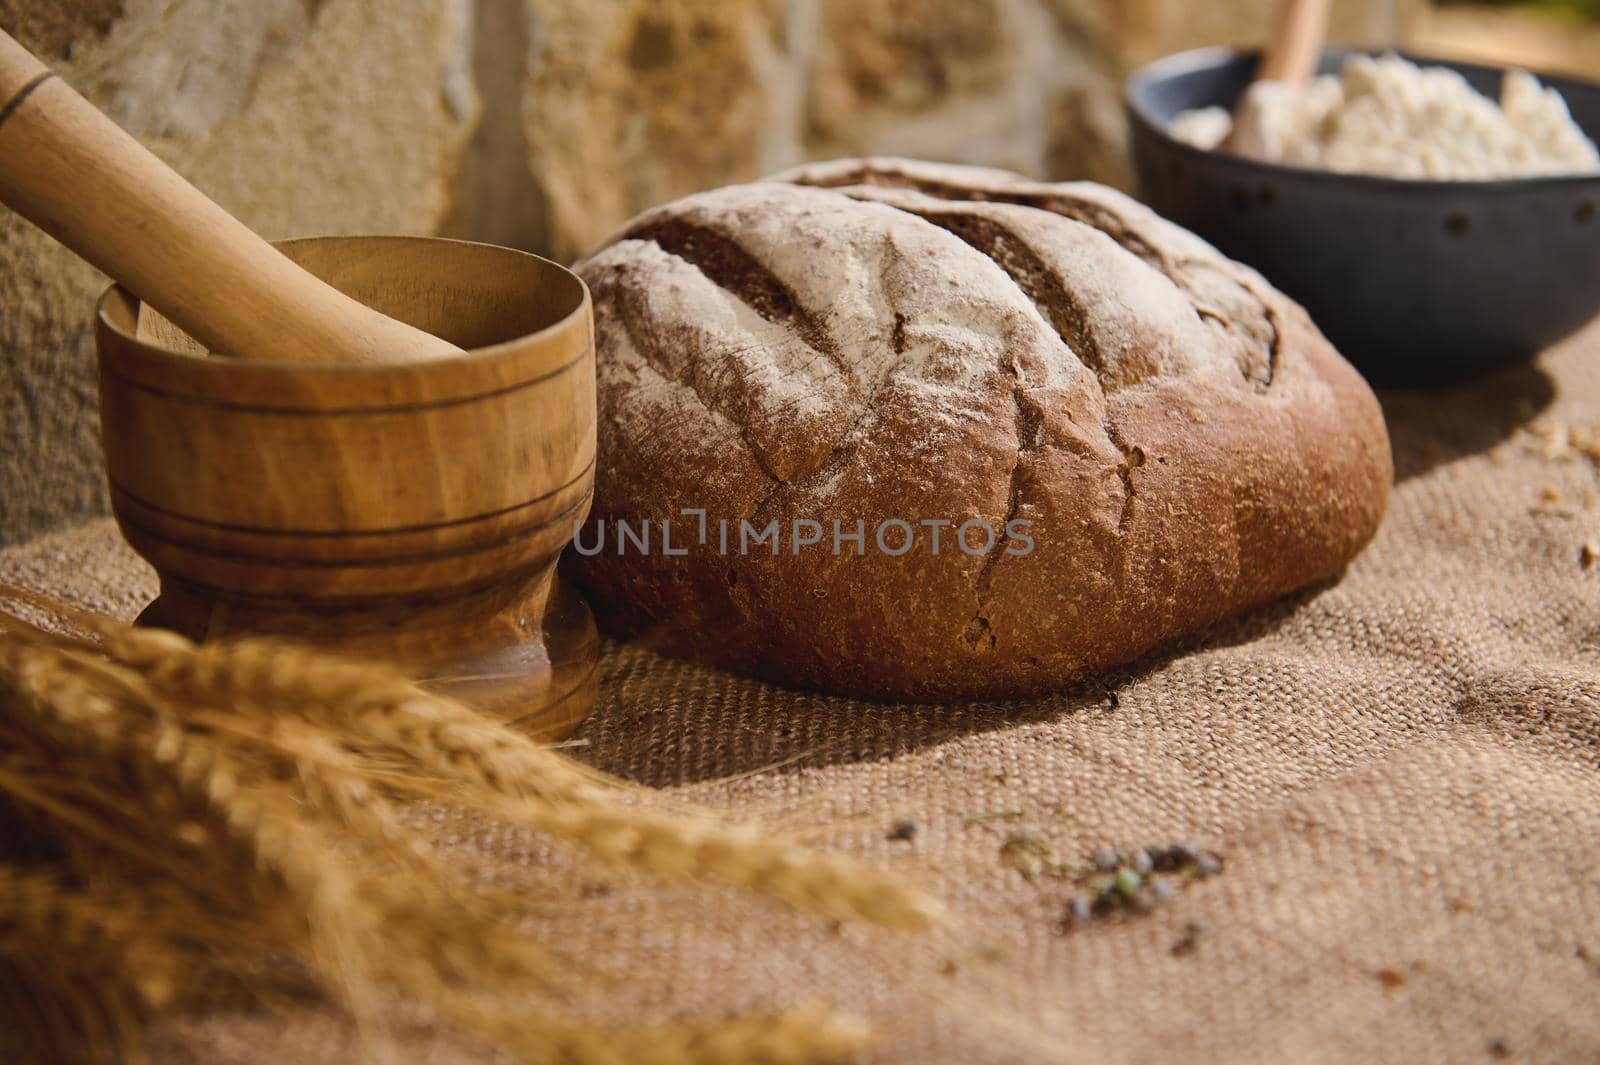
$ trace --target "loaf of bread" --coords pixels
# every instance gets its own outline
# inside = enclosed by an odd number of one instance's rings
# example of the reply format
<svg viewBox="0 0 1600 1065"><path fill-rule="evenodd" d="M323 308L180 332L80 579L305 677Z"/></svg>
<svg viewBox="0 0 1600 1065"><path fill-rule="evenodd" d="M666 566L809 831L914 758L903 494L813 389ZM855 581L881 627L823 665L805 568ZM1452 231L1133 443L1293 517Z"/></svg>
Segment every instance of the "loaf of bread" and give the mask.
<svg viewBox="0 0 1600 1065"><path fill-rule="evenodd" d="M643 213L577 268L593 291L598 347L600 446L593 513L567 560L607 629L782 683L872 697L930 701L1043 693L1197 632L1221 618L1336 575L1377 530L1393 476L1387 434L1376 398L1295 305L1254 273L1125 196L1095 184L1043 184L995 170L871 158L813 165L765 181L699 194Z"/></svg>

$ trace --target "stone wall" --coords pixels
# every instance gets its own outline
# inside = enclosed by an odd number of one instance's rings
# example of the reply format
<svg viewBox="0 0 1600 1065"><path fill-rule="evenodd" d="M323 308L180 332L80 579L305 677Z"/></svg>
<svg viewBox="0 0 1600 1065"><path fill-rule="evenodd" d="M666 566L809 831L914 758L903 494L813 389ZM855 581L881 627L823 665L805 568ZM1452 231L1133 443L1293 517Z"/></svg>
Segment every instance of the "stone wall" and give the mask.
<svg viewBox="0 0 1600 1065"><path fill-rule="evenodd" d="M512 244L569 260L640 208L702 188L753 177L810 158L880 151L1000 165L1042 176L1126 181L1117 85L1131 65L1181 47L1260 36L1270 0L619 0L0 0L0 25L52 62L65 78L221 203L269 237L336 232L442 233ZM0 208L0 540L11 542L103 509L88 317L104 280L23 222ZM1421 0L1340 0L1340 37L1389 41L1392 20Z"/></svg>
<svg viewBox="0 0 1600 1065"><path fill-rule="evenodd" d="M0 25L38 52L71 83L214 198L265 235L376 231L432 232L446 221L480 108L471 66L471 0L394 3L390 0L0 0ZM104 508L89 321L105 279L23 221L0 207L0 510L0 541L15 540Z"/></svg>

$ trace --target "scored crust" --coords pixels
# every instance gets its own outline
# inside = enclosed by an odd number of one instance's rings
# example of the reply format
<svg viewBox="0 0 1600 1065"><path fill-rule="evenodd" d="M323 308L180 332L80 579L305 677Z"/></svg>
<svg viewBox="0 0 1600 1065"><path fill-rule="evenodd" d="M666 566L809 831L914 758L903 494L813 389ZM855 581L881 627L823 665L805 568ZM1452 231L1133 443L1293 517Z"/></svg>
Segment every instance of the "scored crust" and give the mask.
<svg viewBox="0 0 1600 1065"><path fill-rule="evenodd" d="M1042 184L1002 171L895 160L844 160L689 197L642 214L577 268L593 291L598 349L600 452L588 545L603 526L673 523L675 554L607 551L569 561L607 628L785 683L876 697L936 700L1040 693L1125 661L1245 608L1334 575L1376 532L1392 478L1387 435L1375 397L1296 306L1253 272L1118 192L1086 183ZM872 550L871 533L885 520L977 519L1003 534L977 556L951 547L932 554L924 528L917 549L898 556ZM783 528L782 554L717 549L717 519ZM832 521L869 530L866 553L830 551ZM824 544L791 553L788 531L797 518L825 526ZM1029 522L1030 554L1002 533L1013 519ZM711 533L701 545L685 508L705 510Z"/></svg>

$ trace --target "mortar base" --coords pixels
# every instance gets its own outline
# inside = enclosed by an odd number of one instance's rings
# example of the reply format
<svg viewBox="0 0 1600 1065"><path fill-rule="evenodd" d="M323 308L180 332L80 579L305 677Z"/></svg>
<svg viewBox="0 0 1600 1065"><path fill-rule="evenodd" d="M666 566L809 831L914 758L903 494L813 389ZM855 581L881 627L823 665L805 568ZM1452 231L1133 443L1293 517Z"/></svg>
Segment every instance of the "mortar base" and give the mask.
<svg viewBox="0 0 1600 1065"><path fill-rule="evenodd" d="M542 575L488 590L440 600L392 600L353 602L311 602L238 595L163 576L160 595L140 614L137 624L175 631L197 641L249 635L289 639L326 652L394 664L426 688L454 698L544 741L568 736L594 708L598 693L598 632L587 604L547 569Z"/></svg>

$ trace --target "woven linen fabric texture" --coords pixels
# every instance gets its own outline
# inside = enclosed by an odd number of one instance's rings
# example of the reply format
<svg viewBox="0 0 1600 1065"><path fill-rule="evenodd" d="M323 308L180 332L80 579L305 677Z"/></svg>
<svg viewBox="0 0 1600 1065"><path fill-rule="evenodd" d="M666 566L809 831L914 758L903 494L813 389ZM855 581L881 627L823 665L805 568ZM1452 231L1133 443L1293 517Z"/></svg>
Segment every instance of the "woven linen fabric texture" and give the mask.
<svg viewBox="0 0 1600 1065"><path fill-rule="evenodd" d="M1600 459L1553 447L1529 427L1600 425L1600 326L1527 365L1452 391L1384 395L1396 453L1398 487L1379 537L1339 581L1222 626L1199 641L1048 700L946 707L888 706L786 691L617 645L606 649L602 703L580 732L582 755L606 769L726 810L779 817L813 845L835 847L933 888L956 914L949 931L923 938L828 925L743 898L597 873L537 837L437 810L419 811L472 875L568 905L542 909L537 928L617 981L574 999L579 1012L630 1022L676 1014L717 1014L819 1000L867 1014L884 1034L869 1060L894 1063L1202 1062L1600 1061L1600 563L1585 565L1583 543L1600 538ZM1110 918L1064 933L1058 925L1070 887L1048 876L1029 879L1000 855L1009 833L1027 828L1062 861L1084 861L1093 849L1193 839L1223 854L1226 867L1148 915ZM306 1005L283 1016L211 1015L164 1023L154 1035L156 1061L348 1063L356 1045L350 1027L330 1012ZM105 521L0 553L0 577L127 618L154 592L154 578ZM402 1011L399 1023L409 1061L497 1060ZM901 817L917 825L911 841L888 838Z"/></svg>

